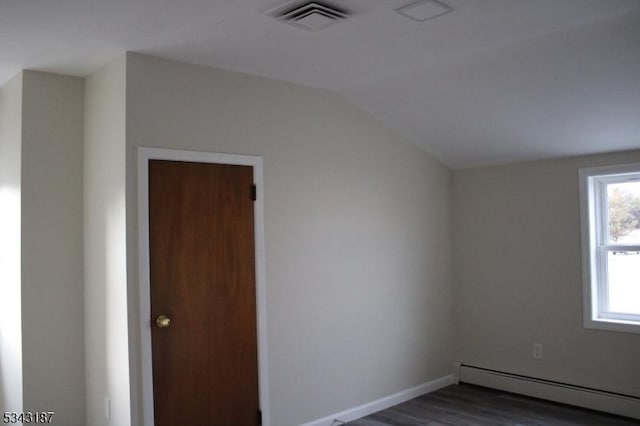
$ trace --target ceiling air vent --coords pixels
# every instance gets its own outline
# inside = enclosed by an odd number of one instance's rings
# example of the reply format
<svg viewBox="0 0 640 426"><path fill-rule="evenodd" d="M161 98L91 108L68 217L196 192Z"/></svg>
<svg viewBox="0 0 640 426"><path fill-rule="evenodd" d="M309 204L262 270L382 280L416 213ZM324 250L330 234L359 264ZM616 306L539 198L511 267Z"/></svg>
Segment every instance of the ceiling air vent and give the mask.
<svg viewBox="0 0 640 426"><path fill-rule="evenodd" d="M288 3L271 11L270 14L290 24L310 31L314 31L322 29L332 24L347 18L349 13L345 10L325 3L317 2L307 2L303 3L297 2L295 5Z"/></svg>

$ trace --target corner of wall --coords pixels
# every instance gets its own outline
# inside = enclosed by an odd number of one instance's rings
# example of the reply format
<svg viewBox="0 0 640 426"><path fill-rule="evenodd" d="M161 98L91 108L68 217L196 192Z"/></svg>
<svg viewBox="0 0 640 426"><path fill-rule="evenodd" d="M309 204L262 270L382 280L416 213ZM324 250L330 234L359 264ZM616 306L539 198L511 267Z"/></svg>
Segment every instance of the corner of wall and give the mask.
<svg viewBox="0 0 640 426"><path fill-rule="evenodd" d="M126 128L125 108L126 74L126 56L123 55L87 78L85 88L84 173L85 326L87 425L104 425L106 420L110 424L126 426L131 424L130 358L127 301L126 186L125 162L126 158L125 136ZM110 413L105 413L105 399L110 402Z"/></svg>
<svg viewBox="0 0 640 426"><path fill-rule="evenodd" d="M21 176L22 88L22 72L0 88L0 236L0 275L2 283L0 287L0 299L3 305L0 311L0 411L14 411L21 412L23 407L21 292Z"/></svg>

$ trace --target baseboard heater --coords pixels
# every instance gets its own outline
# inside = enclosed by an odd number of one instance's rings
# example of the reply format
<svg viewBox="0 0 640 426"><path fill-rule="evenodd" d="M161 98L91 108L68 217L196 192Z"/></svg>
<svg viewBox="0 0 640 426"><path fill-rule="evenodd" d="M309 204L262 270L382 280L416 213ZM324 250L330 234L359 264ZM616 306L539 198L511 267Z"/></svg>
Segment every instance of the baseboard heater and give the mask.
<svg viewBox="0 0 640 426"><path fill-rule="evenodd" d="M460 364L459 381L539 398L596 410L633 418L640 419L640 398L635 396L601 390L536 378L468 365Z"/></svg>

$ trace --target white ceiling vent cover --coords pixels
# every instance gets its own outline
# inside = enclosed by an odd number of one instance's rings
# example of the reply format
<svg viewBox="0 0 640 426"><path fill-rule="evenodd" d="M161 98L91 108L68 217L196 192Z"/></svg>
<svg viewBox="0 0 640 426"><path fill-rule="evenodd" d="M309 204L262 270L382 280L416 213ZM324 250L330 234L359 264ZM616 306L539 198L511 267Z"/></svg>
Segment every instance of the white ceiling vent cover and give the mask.
<svg viewBox="0 0 640 426"><path fill-rule="evenodd" d="M309 31L317 31L337 22L345 19L349 16L347 11L325 3L315 2L308 2L300 4L299 2L294 7L290 2L271 11L269 13L290 24Z"/></svg>

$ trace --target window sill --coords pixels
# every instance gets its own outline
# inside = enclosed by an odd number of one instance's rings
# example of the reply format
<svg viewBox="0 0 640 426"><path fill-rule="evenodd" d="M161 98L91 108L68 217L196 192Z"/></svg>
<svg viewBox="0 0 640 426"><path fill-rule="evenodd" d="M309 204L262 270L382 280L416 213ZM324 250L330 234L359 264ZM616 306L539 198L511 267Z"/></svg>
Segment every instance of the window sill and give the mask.
<svg viewBox="0 0 640 426"><path fill-rule="evenodd" d="M586 319L584 323L584 327L588 329L604 330L613 331L632 333L640 333L640 322L624 320L619 320L603 318L598 318L596 319Z"/></svg>

